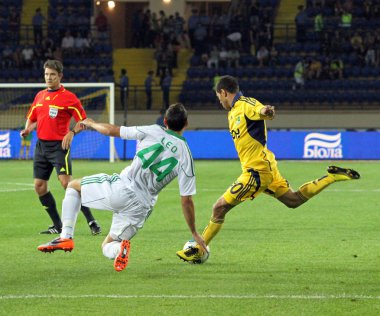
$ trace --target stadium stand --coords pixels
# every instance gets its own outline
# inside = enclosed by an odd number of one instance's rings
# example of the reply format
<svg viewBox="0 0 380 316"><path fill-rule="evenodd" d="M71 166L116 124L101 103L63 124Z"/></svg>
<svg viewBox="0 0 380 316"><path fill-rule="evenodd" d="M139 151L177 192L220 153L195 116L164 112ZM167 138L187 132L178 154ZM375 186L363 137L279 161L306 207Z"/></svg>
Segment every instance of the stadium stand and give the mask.
<svg viewBox="0 0 380 316"><path fill-rule="evenodd" d="M0 73L0 82L41 82L42 66L46 59L53 58L62 60L65 67L65 82L88 81L90 77L92 81L114 81L112 70L112 44L108 33L101 37L94 25L91 25L92 8L93 0L49 0L48 15L45 20L44 33L46 34L41 43L36 43L33 37L33 29L31 25L20 25L20 17L12 19L13 13L21 14L23 4L23 0L1 0L0 5L0 52L1 56ZM62 45L62 39L67 32L75 36L70 40L72 46L66 49ZM27 34L21 41L20 35L21 30ZM92 75L96 69L96 76Z"/></svg>
<svg viewBox="0 0 380 316"><path fill-rule="evenodd" d="M240 47L239 67L231 67L228 63L223 67L209 67L205 61L210 56L203 54L194 54L191 58L186 80L180 95L180 100L197 108L203 108L215 105L215 97L212 88L215 76L228 74L240 77L241 87L243 92L265 102L279 105L283 108L307 108L320 107L322 103L328 103L331 108L369 108L377 106L380 98L377 92L379 87L378 80L380 76L379 57L380 38L379 34L380 26L380 1L372 1L373 6L371 16L366 15L365 2L361 1L352 1L352 8L343 8L329 7L327 3L333 3L326 0L326 7L314 6L316 1L307 1L307 19L305 37L302 41L274 42L275 58L271 58L270 53L267 61L260 67L258 57L244 45ZM303 61L305 66L305 84L303 89L295 89L293 77L295 66L299 61ZM260 17L274 15L279 2L273 1L266 2L259 1L256 9ZM317 38L314 28L314 18L319 12L323 12L324 21L323 38ZM343 11L350 9L352 13L352 25L348 28L341 26L341 15ZM237 12L231 21L236 20L244 21L241 25L251 27L256 21ZM265 28L269 28L275 16L269 16L264 22L259 19L257 33L265 32ZM261 46L260 38L251 41L243 28L234 31L241 32L244 41L257 47ZM360 49L355 49L352 43L356 32L361 44ZM338 59L342 68L341 73L332 66ZM313 74L311 65L314 60L320 69ZM273 42L264 40L264 44L270 46ZM350 1L342 2L343 6ZM372 57L370 50L374 51Z"/></svg>

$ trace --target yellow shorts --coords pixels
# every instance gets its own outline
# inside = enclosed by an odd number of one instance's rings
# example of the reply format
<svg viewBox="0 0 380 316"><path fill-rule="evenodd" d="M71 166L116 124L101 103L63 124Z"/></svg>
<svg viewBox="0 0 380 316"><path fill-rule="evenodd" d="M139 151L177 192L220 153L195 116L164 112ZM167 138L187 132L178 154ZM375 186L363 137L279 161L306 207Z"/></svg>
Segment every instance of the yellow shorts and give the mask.
<svg viewBox="0 0 380 316"><path fill-rule="evenodd" d="M248 199L253 199L263 192L277 198L286 193L290 187L288 181L282 177L276 165L271 170L273 171L257 171L253 169L250 169L242 173L238 178L223 195L226 202L232 205L237 205Z"/></svg>
<svg viewBox="0 0 380 316"><path fill-rule="evenodd" d="M21 141L21 146L30 146L31 145L31 141L29 140L27 140L23 138Z"/></svg>

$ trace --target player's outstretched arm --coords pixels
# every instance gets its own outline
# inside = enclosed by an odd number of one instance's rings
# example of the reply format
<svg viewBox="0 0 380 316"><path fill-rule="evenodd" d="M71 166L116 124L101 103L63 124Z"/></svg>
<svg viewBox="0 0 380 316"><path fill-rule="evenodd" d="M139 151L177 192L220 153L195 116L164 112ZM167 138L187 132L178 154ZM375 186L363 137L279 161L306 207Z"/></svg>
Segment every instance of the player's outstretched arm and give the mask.
<svg viewBox="0 0 380 316"><path fill-rule="evenodd" d="M93 120L89 118L87 118L81 122L81 124L87 127L89 127L99 132L104 135L109 136L120 137L120 128L119 126L107 123L98 123Z"/></svg>
<svg viewBox="0 0 380 316"><path fill-rule="evenodd" d="M208 252L205 242L201 235L196 231L195 224L195 211L194 204L192 198L192 196L181 196L181 202L184 216L187 223L192 234L194 240L202 247L204 251Z"/></svg>

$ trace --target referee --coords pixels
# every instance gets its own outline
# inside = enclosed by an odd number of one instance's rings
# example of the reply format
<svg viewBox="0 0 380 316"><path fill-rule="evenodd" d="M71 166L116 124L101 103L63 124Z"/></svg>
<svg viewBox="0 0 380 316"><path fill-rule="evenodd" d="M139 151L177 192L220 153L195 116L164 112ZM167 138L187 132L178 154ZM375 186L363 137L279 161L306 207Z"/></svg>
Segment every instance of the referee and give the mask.
<svg viewBox="0 0 380 316"><path fill-rule="evenodd" d="M70 154L70 146L74 137L80 130L78 123L71 131L69 127L72 116L78 122L86 119L86 114L79 99L71 92L65 89L61 84L61 80L63 76L63 66L61 62L57 60L47 60L44 65L44 75L47 89L38 92L29 110L25 127L19 134L23 137L27 137L36 127L38 140L36 144L33 166L34 172L34 187L41 203L48 213L53 223L47 230L40 232L42 234L57 234L61 233L62 223L57 209L55 200L48 188L48 182L54 168L55 169L59 180L65 190L72 177L72 168ZM93 235L101 233L101 229L88 207L81 206L81 209L86 218Z"/></svg>

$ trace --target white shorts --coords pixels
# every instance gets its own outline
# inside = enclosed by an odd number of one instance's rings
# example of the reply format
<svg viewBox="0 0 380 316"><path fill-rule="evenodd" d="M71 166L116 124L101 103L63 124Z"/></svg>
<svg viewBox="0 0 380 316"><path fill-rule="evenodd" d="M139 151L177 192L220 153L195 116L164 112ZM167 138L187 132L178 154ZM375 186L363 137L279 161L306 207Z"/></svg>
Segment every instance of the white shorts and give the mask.
<svg viewBox="0 0 380 316"><path fill-rule="evenodd" d="M110 236L115 240L131 239L142 226L151 213L152 209L143 205L137 198L134 192L127 188L117 173L112 175L100 174L84 177L81 182L81 187L82 205L96 209L113 211L113 215L112 224L110 230Z"/></svg>

